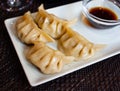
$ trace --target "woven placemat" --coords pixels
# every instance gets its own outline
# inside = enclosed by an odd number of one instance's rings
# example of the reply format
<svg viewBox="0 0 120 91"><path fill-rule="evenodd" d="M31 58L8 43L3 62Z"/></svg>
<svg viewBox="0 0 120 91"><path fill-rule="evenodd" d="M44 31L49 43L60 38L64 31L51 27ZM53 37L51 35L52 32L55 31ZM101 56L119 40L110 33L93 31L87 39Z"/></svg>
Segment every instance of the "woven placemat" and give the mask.
<svg viewBox="0 0 120 91"><path fill-rule="evenodd" d="M47 0L43 1L39 0L34 0L34 1L31 7L22 11L13 13L9 13L0 10L0 53L0 91L89 91L120 91L120 55L117 55L108 59L107 59L95 64L82 69L69 74L51 81L35 87L31 87L29 84L21 65L15 50L5 27L4 22L5 19L17 16L24 14L27 10L30 10L32 12L36 12L38 7L41 3L44 3L45 4L45 8L55 7L61 5L73 2L78 0L71 0L61 1L55 0L57 1L51 0Z"/></svg>

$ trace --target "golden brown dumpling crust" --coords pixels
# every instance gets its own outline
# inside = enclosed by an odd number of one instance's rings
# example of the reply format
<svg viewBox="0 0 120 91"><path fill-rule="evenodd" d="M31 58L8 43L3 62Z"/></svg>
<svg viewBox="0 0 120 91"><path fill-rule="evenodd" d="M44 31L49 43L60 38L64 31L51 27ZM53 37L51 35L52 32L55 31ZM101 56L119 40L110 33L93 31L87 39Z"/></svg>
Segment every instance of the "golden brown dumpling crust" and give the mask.
<svg viewBox="0 0 120 91"><path fill-rule="evenodd" d="M53 42L54 40L47 34L43 31L38 28L38 27L33 20L30 12L27 12L17 20L16 24L17 34L20 40L25 43L28 44L33 44L34 41L38 41L49 42Z"/></svg>
<svg viewBox="0 0 120 91"><path fill-rule="evenodd" d="M64 65L69 63L73 61L74 59L74 57L68 56L66 56L61 52L57 50L54 50L46 45L45 43L41 42L38 43L38 41L32 48L31 47L29 51L28 49L27 55L27 59L42 71L43 73L48 74L53 74L61 71Z"/></svg>
<svg viewBox="0 0 120 91"><path fill-rule="evenodd" d="M58 49L67 55L72 56L73 56L77 59L75 60L83 59L87 59L94 55L96 51L97 51L103 48L105 46L101 44L100 45L98 44L94 44L89 41L81 35L74 31L70 28L68 27L64 27L64 31L66 31L61 37L58 41Z"/></svg>
<svg viewBox="0 0 120 91"><path fill-rule="evenodd" d="M60 37L64 32L63 29L62 31L63 26L69 26L75 23L77 21L75 19L71 21L69 21L59 18L58 17L54 15L49 13L46 11L45 10L42 4L39 8L39 9L36 15L35 20L40 28L52 37L56 39Z"/></svg>

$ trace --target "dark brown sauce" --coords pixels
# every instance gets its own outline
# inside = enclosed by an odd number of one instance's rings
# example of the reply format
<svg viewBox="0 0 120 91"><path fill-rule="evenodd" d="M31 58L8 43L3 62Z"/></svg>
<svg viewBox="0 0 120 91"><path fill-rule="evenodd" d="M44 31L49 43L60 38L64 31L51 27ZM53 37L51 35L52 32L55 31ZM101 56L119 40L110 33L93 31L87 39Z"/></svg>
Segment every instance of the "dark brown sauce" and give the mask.
<svg viewBox="0 0 120 91"><path fill-rule="evenodd" d="M89 11L90 13L99 18L109 20L117 20L118 18L116 14L111 10L107 8L101 7L94 7L96 8L91 8Z"/></svg>

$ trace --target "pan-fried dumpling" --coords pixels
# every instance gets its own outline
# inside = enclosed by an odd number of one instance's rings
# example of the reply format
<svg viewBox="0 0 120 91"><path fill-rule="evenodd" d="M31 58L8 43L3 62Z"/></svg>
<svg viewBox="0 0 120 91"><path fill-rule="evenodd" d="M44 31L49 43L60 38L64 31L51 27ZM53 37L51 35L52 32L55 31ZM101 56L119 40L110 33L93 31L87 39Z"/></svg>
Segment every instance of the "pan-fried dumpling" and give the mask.
<svg viewBox="0 0 120 91"><path fill-rule="evenodd" d="M85 38L81 35L74 31L70 28L69 27L65 27L64 30L66 31L61 37L58 41L58 49L67 55L72 56L73 56L77 59L75 60L83 59L87 59L95 54L95 52L103 48L105 45L100 44L96 44L92 43Z"/></svg>
<svg viewBox="0 0 120 91"><path fill-rule="evenodd" d="M62 19L56 16L45 11L44 7L43 6L42 4L39 8L38 13L36 15L35 20L39 27L48 34L52 37L55 38L55 39L60 37L64 32L65 31L62 31L63 26L69 26L75 23L76 21L76 19L69 21Z"/></svg>
<svg viewBox="0 0 120 91"><path fill-rule="evenodd" d="M17 34L21 41L27 43L27 44L31 44L35 41L52 42L55 41L47 34L43 31L39 29L37 25L35 23L32 17L30 12L27 12L17 20L16 24Z"/></svg>
<svg viewBox="0 0 120 91"><path fill-rule="evenodd" d="M73 61L74 59L74 57L70 56L66 56L61 52L57 50L54 50L46 45L46 44L42 42L38 42L33 45L35 46L32 46L32 49L31 47L29 51L28 49L27 59L33 64L40 69L43 73L48 74L53 74L59 72L60 72L64 65L69 63Z"/></svg>

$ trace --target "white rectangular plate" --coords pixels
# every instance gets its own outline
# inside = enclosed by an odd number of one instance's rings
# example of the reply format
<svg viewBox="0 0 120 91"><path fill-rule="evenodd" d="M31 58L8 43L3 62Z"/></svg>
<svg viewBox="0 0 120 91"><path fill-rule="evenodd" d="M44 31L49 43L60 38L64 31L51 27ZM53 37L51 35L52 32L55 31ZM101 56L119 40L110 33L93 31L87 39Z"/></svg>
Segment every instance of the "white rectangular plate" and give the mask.
<svg viewBox="0 0 120 91"><path fill-rule="evenodd" d="M23 52L25 49L26 45L21 42L18 38L16 34L15 23L18 18L18 17L13 18L5 20L5 24L9 34L14 46L19 58L24 70L29 82L31 85L32 86L36 86L49 81L67 74L80 69L89 65L93 64L102 60L120 53L120 26L118 26L114 28L103 30L96 29L92 27L85 25L85 23L83 21L84 18L81 17L81 9L82 11L81 1L66 5L64 5L59 7L53 8L46 10L50 13L52 13L59 17L66 19L71 20L77 17L78 21L72 28L79 33L85 37L89 40L94 43L100 43L105 44L107 45L105 49L104 49L88 60L83 61L83 60L76 62L74 62L70 64L64 66L63 70L59 73L52 75L46 75L40 72L37 68L27 61Z"/></svg>

